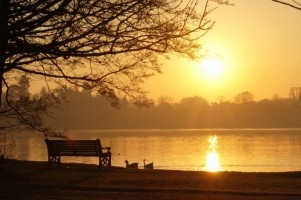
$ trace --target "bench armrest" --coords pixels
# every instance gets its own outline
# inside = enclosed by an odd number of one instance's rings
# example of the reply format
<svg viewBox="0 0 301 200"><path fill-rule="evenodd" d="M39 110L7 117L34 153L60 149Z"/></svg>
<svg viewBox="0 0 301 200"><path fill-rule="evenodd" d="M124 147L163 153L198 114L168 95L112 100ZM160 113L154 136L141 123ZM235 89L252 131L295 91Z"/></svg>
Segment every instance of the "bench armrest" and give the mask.
<svg viewBox="0 0 301 200"><path fill-rule="evenodd" d="M109 151L110 153L111 147L102 147L103 150L106 149L108 153Z"/></svg>

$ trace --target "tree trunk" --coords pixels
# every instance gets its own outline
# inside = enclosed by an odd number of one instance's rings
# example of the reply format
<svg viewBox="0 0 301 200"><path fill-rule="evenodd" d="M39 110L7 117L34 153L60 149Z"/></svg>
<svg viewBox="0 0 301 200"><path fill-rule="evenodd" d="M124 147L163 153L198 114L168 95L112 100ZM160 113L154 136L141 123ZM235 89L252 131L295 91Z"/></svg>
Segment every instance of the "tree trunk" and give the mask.
<svg viewBox="0 0 301 200"><path fill-rule="evenodd" d="M0 47L0 108L2 104L3 83L4 75L6 68L5 64L6 58L6 53L5 49L7 49L9 35L10 33L8 28L9 8L9 0L1 0L0 3Z"/></svg>
<svg viewBox="0 0 301 200"><path fill-rule="evenodd" d="M4 76L0 75L0 110L1 112L2 102L2 86L3 84L2 83L3 77Z"/></svg>

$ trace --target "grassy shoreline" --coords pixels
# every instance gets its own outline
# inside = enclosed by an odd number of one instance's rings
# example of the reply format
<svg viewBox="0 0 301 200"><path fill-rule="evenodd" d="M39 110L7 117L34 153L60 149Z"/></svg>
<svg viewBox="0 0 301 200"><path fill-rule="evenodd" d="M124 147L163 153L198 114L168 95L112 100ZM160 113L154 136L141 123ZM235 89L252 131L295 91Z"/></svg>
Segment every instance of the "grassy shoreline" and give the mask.
<svg viewBox="0 0 301 200"><path fill-rule="evenodd" d="M47 162L8 160L1 160L0 166L0 199L39 199L43 196L43 199L143 199L242 199L301 199L301 172L220 172L188 171L166 170L130 170L119 167L114 167L110 170L98 170L97 165L64 163L61 168L54 167L47 169Z"/></svg>

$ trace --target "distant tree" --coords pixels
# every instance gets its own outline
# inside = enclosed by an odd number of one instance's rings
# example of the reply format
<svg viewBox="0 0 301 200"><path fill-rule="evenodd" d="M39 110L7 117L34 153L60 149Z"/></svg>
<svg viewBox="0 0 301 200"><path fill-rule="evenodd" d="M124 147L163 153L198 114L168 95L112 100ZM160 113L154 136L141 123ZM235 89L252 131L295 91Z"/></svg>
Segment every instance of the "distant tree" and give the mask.
<svg viewBox="0 0 301 200"><path fill-rule="evenodd" d="M292 100L296 100L300 101L301 99L301 87L291 87L289 93L289 98Z"/></svg>
<svg viewBox="0 0 301 200"><path fill-rule="evenodd" d="M271 99L273 101L278 101L283 99L280 95L276 94L274 94Z"/></svg>
<svg viewBox="0 0 301 200"><path fill-rule="evenodd" d="M242 92L237 95L234 98L234 102L236 103L240 103L238 104L243 103L250 102L254 100L254 95L251 93L247 91L243 92Z"/></svg>
<svg viewBox="0 0 301 200"><path fill-rule="evenodd" d="M107 0L100 1L96 0L51 0L47 1L41 0L26 1L20 0L13 0L9 1L0 1L0 98L1 114L13 109L20 115L17 107L10 108L12 104L8 102L7 97L11 95L12 89L23 75L45 81L47 87L47 91L51 93L51 86L58 86L71 85L88 89L105 96L111 101L117 101L119 96L127 96L138 105L148 103L145 91L140 87L144 80L156 73L160 73L160 64L157 59L162 55L174 52L190 58L196 58L200 45L199 40L215 23L208 19L208 15L215 8L209 8L209 0L204 1L204 10L200 10L198 6L199 0L189 0L185 1L177 0L119 0L115 1ZM227 1L218 1L221 5ZM2 98L4 94L7 98Z"/></svg>
<svg viewBox="0 0 301 200"><path fill-rule="evenodd" d="M300 0L296 1L298 0L287 0L283 1L275 0L271 0L277 3L283 4L284 5L289 6L295 9L301 10L301 2Z"/></svg>
<svg viewBox="0 0 301 200"><path fill-rule="evenodd" d="M5 94L5 98L1 106L2 109L0 113L0 133L4 134L12 132L17 132L23 130L33 130L46 133L44 134L54 134L53 130L43 126L43 116L50 113L49 109L60 101L54 96L50 96L48 93L44 95L30 95L29 90L30 85L28 76L22 75L19 79L18 83L10 86Z"/></svg>
<svg viewBox="0 0 301 200"><path fill-rule="evenodd" d="M218 103L220 104L227 101L227 98L226 100L225 96L222 95L218 97Z"/></svg>
<svg viewBox="0 0 301 200"><path fill-rule="evenodd" d="M207 100L199 96L195 96L193 97L187 97L182 99L181 101L181 105L188 108L195 109L197 107L208 107L209 105L209 104Z"/></svg>
<svg viewBox="0 0 301 200"><path fill-rule="evenodd" d="M188 116L192 117L197 116L201 114L204 114L205 110L207 110L209 107L210 106L207 100L199 96L196 96L192 97L187 97L182 99L179 105L179 107L183 115L184 116Z"/></svg>
<svg viewBox="0 0 301 200"><path fill-rule="evenodd" d="M172 97L168 96L160 96L157 101L159 105L162 104L174 104L174 101Z"/></svg>

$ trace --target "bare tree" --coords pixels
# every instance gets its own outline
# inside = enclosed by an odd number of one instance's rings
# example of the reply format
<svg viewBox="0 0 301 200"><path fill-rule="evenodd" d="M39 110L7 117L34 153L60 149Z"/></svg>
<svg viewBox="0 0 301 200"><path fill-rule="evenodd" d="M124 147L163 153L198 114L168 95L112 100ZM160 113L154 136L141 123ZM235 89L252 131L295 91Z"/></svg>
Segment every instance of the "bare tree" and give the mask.
<svg viewBox="0 0 301 200"><path fill-rule="evenodd" d="M301 99L301 87L291 87L289 93L289 99L296 101L300 101Z"/></svg>
<svg viewBox="0 0 301 200"><path fill-rule="evenodd" d="M193 59L197 57L200 46L199 40L215 23L207 19L209 13L216 8L209 6L209 0L200 1L196 0L187 0L185 4L180 0L82 0L31 0L27 1L19 0L0 1L0 94L1 114L13 111L31 128L38 128L40 124L31 120L24 115L29 112L21 112L20 104L12 104L12 87L19 81L23 74L35 80L43 80L43 84L47 87L50 93L55 86L71 86L86 89L105 96L116 105L120 96L126 96L138 105L147 103L146 93L141 86L144 80L153 75L160 72L160 65L159 61L160 56L167 56L171 53L176 53ZM45 111L46 107L31 107L34 111ZM204 9L200 9L198 3L203 3ZM222 4L228 1L217 1ZM43 106L48 104L37 104Z"/></svg>
<svg viewBox="0 0 301 200"><path fill-rule="evenodd" d="M300 0L296 1L298 0L287 0L283 1L275 0L271 0L277 3L283 4L284 5L289 6L295 9L301 10L301 2Z"/></svg>
<svg viewBox="0 0 301 200"><path fill-rule="evenodd" d="M234 102L239 104L253 101L254 99L254 95L248 91L245 91L240 93L234 97Z"/></svg>

